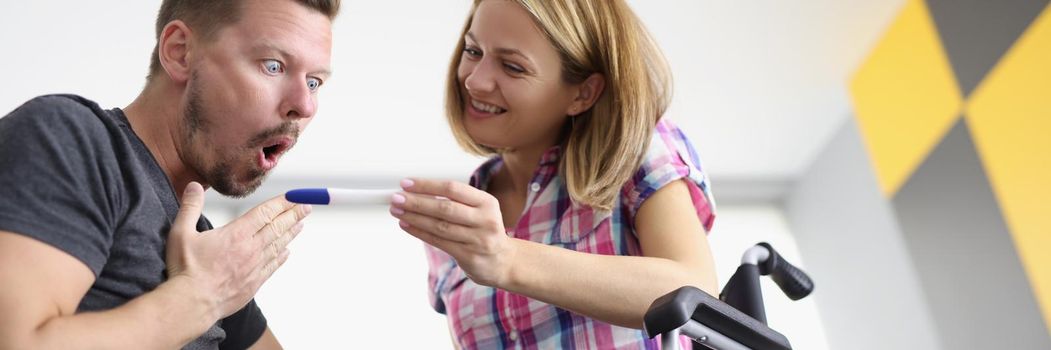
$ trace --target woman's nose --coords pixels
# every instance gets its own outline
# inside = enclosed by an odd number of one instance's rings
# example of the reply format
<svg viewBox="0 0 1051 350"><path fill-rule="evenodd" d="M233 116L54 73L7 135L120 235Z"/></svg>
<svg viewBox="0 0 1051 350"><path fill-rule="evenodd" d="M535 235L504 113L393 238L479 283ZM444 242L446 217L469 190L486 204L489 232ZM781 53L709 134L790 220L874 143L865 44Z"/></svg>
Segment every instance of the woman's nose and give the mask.
<svg viewBox="0 0 1051 350"><path fill-rule="evenodd" d="M468 91L479 92L492 92L495 88L495 81L490 69L488 68L489 64L484 61L478 63L469 71L467 76L464 81L465 86Z"/></svg>

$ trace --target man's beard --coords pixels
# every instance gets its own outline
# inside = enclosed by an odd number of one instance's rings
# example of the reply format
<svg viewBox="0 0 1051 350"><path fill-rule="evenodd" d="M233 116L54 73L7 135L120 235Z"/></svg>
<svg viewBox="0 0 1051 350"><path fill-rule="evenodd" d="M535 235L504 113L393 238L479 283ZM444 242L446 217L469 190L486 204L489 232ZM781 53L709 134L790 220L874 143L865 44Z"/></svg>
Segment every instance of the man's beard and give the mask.
<svg viewBox="0 0 1051 350"><path fill-rule="evenodd" d="M255 166L255 153L251 159L245 175L240 182L234 172L239 159L233 155L239 154L243 151L247 153L261 147L261 143L276 135L292 135L295 139L300 131L294 122L289 121L269 130L263 132L252 138L246 147L239 149L234 152L216 152L217 159L209 164L203 157L203 152L207 150L215 150L214 146L210 140L204 137L197 137L207 133L210 126L210 119L206 115L202 107L201 94L197 81L195 72L192 77L189 86L188 102L184 110L184 119L185 125L183 142L188 153L182 158L202 177L204 182L223 195L239 198L244 197L254 192L264 181L268 173Z"/></svg>

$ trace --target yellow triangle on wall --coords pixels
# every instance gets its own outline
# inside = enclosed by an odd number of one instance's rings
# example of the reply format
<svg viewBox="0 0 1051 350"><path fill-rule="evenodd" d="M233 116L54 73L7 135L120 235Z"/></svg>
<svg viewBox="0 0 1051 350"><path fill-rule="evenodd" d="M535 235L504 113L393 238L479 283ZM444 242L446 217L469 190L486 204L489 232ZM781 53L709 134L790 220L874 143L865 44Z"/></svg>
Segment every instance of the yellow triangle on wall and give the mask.
<svg viewBox="0 0 1051 350"><path fill-rule="evenodd" d="M1051 5L1048 6L1006 54L975 91L966 107L966 117L978 152L1021 259L1050 335L1051 331L1051 233Z"/></svg>
<svg viewBox="0 0 1051 350"><path fill-rule="evenodd" d="M962 103L961 93L926 5L923 0L908 0L905 6L867 60L862 65L849 86L858 124L875 169L880 188L886 197L892 197L945 135L960 115Z"/></svg>

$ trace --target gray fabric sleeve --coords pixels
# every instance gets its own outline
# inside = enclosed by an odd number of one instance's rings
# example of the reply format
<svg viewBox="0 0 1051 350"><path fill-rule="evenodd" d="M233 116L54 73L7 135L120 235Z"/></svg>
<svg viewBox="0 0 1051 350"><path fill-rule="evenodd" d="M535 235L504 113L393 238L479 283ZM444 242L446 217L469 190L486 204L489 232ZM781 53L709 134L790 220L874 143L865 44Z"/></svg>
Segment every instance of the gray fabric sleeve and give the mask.
<svg viewBox="0 0 1051 350"><path fill-rule="evenodd" d="M30 101L0 120L0 230L21 234L51 245L73 256L86 264L98 276L106 261L112 241L115 222L116 191L108 179L120 176L107 129L92 109L72 99L59 96L45 96Z"/></svg>

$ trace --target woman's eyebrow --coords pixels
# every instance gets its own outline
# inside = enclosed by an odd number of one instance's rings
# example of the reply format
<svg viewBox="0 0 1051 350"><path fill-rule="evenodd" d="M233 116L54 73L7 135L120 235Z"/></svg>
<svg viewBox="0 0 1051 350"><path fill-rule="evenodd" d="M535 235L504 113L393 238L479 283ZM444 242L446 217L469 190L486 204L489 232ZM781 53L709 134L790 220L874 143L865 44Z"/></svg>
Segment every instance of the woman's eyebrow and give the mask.
<svg viewBox="0 0 1051 350"><path fill-rule="evenodd" d="M495 53L503 55L515 55L520 57L526 60L528 64L535 65L535 63L526 55L519 50L511 48L499 47L494 48ZM471 32L466 33L466 37L476 42L478 41Z"/></svg>

